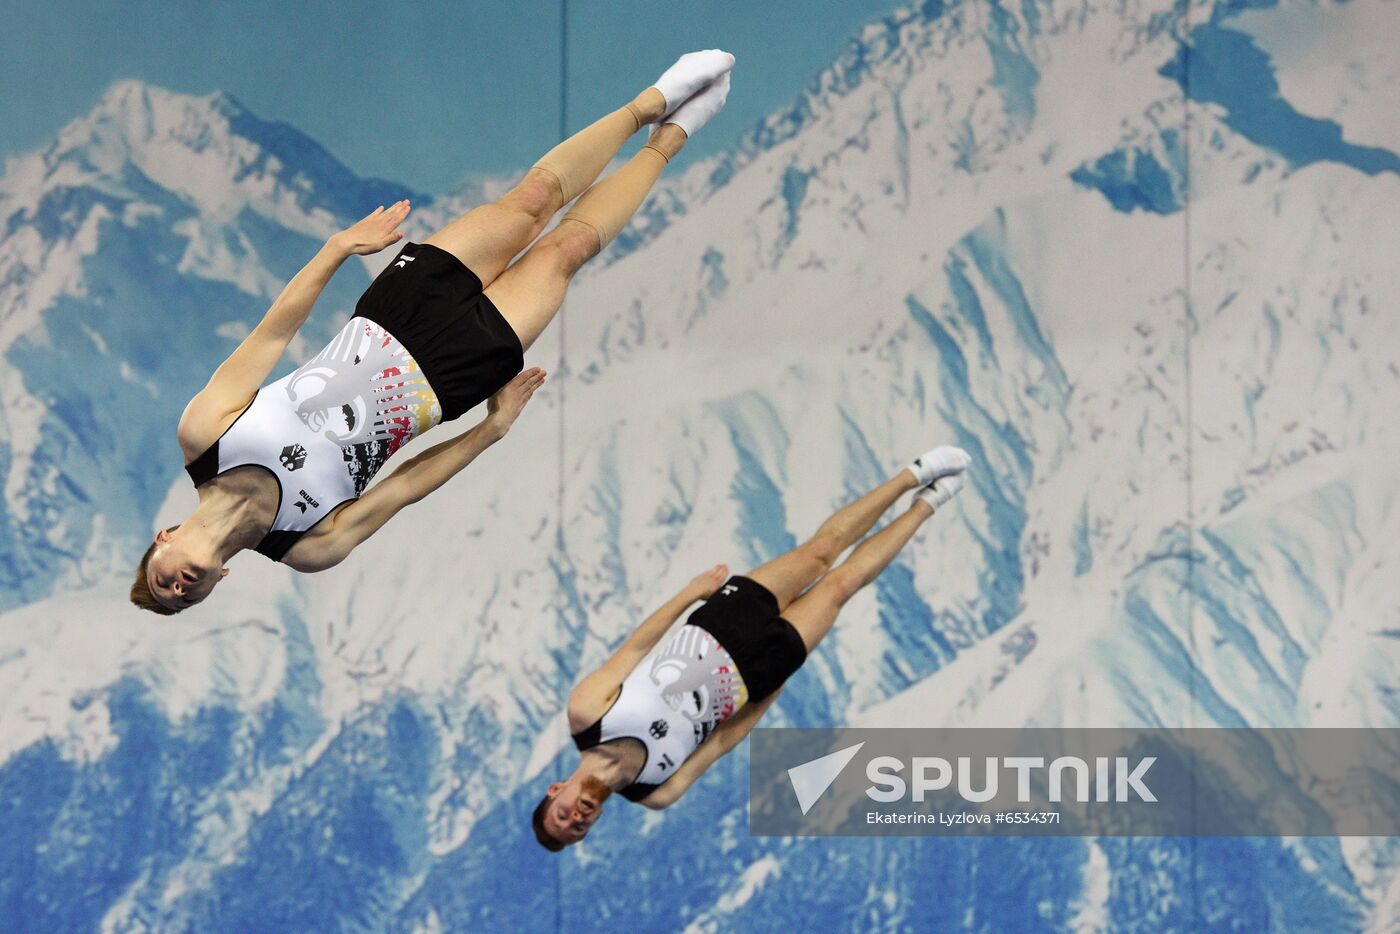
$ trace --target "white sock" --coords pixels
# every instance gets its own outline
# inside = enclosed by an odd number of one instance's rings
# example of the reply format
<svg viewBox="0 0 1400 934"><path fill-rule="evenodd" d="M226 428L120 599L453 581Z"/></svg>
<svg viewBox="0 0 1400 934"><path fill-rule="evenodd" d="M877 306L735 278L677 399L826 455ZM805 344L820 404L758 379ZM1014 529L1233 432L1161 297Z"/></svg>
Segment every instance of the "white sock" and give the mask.
<svg viewBox="0 0 1400 934"><path fill-rule="evenodd" d="M964 449L943 444L927 452L915 459L908 469L912 472L921 485L927 485L942 477L963 472L971 464L972 458Z"/></svg>
<svg viewBox="0 0 1400 934"><path fill-rule="evenodd" d="M950 500L964 486L965 480L962 472L941 477L918 492L918 497L924 501L936 511Z"/></svg>
<svg viewBox="0 0 1400 934"><path fill-rule="evenodd" d="M725 72L709 86L689 98L673 113L661 122L679 125L690 138L724 107L730 87L730 72Z"/></svg>
<svg viewBox="0 0 1400 934"><path fill-rule="evenodd" d="M685 53L658 78L654 85L662 94L667 104L661 122L673 122L666 119L690 97L710 84L733 67L735 59L730 53L715 49Z"/></svg>

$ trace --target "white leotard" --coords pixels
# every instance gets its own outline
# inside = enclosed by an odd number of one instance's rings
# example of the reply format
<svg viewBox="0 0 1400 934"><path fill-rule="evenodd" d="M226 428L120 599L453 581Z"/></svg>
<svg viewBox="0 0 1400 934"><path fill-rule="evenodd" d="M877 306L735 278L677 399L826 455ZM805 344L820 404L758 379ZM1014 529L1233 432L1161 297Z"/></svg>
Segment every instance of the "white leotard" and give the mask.
<svg viewBox="0 0 1400 934"><path fill-rule="evenodd" d="M259 390L247 408L209 449L186 468L197 486L229 470L250 465L262 468L277 480L280 492L277 514L269 531L256 550L279 561L298 539L338 506L359 496L388 458L410 439L438 424L443 414L437 398L412 356L383 326L356 316L315 357L291 373Z"/></svg>
<svg viewBox="0 0 1400 934"><path fill-rule="evenodd" d="M646 747L646 761L631 785L620 792L631 800L640 800L668 779L716 727L733 715L747 702L748 692L732 657L707 630L685 623L656 650L641 661L625 679L611 708L592 726L573 737L581 750L622 738L636 739Z"/></svg>

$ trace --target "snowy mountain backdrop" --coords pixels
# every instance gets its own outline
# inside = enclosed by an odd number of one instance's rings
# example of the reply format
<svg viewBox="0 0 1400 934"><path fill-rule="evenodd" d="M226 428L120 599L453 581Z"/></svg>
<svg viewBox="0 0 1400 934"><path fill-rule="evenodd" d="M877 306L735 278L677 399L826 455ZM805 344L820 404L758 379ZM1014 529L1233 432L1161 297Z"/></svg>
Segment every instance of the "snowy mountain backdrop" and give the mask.
<svg viewBox="0 0 1400 934"><path fill-rule="evenodd" d="M216 600L174 621L131 610L123 595L149 533L193 503L173 435L180 409L327 233L407 190L353 173L296 128L264 121L224 94L199 99L123 82L42 151L11 161L0 181L0 731L0 927L9 930L590 930L607 924L642 930L1395 930L1400 927L1399 849L1388 839L761 840L747 835L746 755L733 755L663 816L617 803L585 844L553 857L532 842L527 817L547 781L571 767L561 709L569 685L659 601L716 560L741 570L791 546L836 506L935 442L956 441L977 458L970 488L847 613L777 704L765 725L1387 725L1400 721L1400 460L1396 217L1400 215L1400 2L930 1L871 23L803 92L729 151L666 182L637 221L570 291L564 344L555 329L529 356L553 377L505 443L331 572L299 578L255 555L240 556ZM319 348L387 256L340 272L292 356ZM505 182L418 202L411 237Z"/></svg>

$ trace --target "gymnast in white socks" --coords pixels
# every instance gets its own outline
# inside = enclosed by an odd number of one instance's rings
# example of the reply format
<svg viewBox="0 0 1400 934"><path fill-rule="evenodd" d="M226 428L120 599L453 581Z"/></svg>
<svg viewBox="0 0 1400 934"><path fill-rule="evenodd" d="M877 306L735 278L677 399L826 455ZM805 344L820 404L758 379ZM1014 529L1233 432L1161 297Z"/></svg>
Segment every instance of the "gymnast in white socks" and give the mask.
<svg viewBox="0 0 1400 934"><path fill-rule="evenodd" d="M381 208L332 238L289 284L264 317L187 406L176 433L200 501L192 515L178 526L159 531L140 562L130 594L133 604L158 613L173 614L205 599L228 571L224 564L237 552L250 548L305 573L331 568L406 506L432 493L503 436L545 377L539 368L522 371L524 353L553 319L575 272L615 237L639 206L670 159L725 104L734 57L718 49L686 54L636 98L553 148L501 200L472 209L419 244L409 243L368 288L344 329L312 360L274 383L263 385L336 269L349 255L374 253L402 239L398 227L410 211L407 201ZM406 461L372 489L367 484L404 443L490 399L487 415L477 426ZM614 173L594 183L628 138L649 122L658 124L645 147ZM559 208L578 200L554 230L536 240Z"/></svg>
<svg viewBox="0 0 1400 934"><path fill-rule="evenodd" d="M601 815L605 801L614 792L656 810L673 805L709 766L738 745L772 704L783 685L830 630L844 605L883 571L920 526L961 489L971 457L959 448L944 446L930 450L892 478L828 518L806 543L742 576L728 577L722 564L698 576L640 626L601 667L579 682L568 701L568 722L581 758L572 775L551 784L533 814L533 830L540 845L555 852L582 839ZM860 539L902 494L918 491L907 511L860 544L844 562L833 568L836 558ZM673 626L689 606L705 600L680 626Z"/></svg>

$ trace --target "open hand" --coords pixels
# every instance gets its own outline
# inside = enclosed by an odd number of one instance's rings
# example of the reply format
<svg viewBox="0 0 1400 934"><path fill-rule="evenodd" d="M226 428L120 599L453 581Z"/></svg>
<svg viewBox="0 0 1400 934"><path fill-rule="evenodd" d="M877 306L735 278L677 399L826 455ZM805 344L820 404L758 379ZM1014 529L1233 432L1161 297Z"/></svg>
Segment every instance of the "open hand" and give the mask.
<svg viewBox="0 0 1400 934"><path fill-rule="evenodd" d="M366 255L377 252L402 239L403 233L397 229L410 212L410 202L406 199L395 203L388 208L380 207L350 227L334 235L332 239L345 253Z"/></svg>
<svg viewBox="0 0 1400 934"><path fill-rule="evenodd" d="M528 402L536 389L543 384L547 373L539 367L533 367L518 374L488 400L488 415L483 423L504 435Z"/></svg>
<svg viewBox="0 0 1400 934"><path fill-rule="evenodd" d="M700 599L707 599L713 595L729 577L728 565L721 563L695 577L691 582L690 586Z"/></svg>

